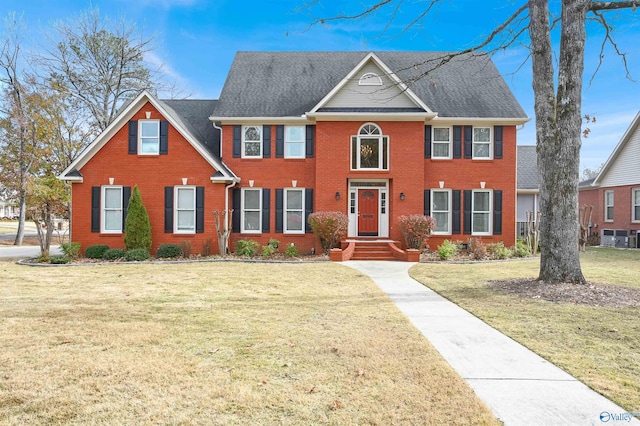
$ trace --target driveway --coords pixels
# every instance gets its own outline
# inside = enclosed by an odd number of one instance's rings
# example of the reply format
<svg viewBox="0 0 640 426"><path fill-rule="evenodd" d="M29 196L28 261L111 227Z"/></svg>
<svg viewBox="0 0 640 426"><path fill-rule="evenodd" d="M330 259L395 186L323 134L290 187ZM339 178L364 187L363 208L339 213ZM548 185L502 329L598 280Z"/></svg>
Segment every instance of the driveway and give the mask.
<svg viewBox="0 0 640 426"><path fill-rule="evenodd" d="M40 254L40 246L0 246L0 258L21 259L38 257ZM59 245L52 245L50 248L50 255L59 255L63 254L61 250Z"/></svg>

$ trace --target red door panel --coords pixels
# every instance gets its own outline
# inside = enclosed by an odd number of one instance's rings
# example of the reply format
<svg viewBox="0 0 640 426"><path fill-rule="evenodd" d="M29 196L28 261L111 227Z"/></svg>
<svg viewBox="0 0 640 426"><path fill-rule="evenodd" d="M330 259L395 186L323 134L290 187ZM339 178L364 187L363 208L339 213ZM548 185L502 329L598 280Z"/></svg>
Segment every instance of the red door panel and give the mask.
<svg viewBox="0 0 640 426"><path fill-rule="evenodd" d="M358 236L378 236L378 209L379 189L358 189Z"/></svg>

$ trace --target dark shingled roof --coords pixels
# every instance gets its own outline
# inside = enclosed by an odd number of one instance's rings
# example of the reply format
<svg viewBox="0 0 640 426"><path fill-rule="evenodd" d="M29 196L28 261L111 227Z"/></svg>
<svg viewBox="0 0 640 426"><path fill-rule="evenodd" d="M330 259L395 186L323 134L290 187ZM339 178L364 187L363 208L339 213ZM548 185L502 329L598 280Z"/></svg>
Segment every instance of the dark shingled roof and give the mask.
<svg viewBox="0 0 640 426"><path fill-rule="evenodd" d="M233 62L215 111L215 117L289 117L300 116L310 111L336 86L348 75L369 52L238 52ZM374 52L430 109L442 117L517 118L526 119L526 115L488 55L483 53L472 53L456 57L444 65L438 65L447 52Z"/></svg>
<svg viewBox="0 0 640 426"><path fill-rule="evenodd" d="M537 159L536 146L517 145L517 189L524 189L526 190L539 189L539 182L537 164Z"/></svg>

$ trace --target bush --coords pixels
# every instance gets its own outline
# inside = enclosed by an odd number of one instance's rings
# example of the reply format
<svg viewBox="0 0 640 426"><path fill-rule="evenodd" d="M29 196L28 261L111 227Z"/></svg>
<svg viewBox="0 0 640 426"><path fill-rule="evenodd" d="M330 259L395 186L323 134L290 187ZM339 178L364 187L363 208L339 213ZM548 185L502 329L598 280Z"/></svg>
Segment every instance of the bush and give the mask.
<svg viewBox="0 0 640 426"><path fill-rule="evenodd" d="M211 238L207 238L204 242L202 247L201 254L202 257L207 257L211 255L212 249L212 240ZM220 253L221 255L224 253Z"/></svg>
<svg viewBox="0 0 640 426"><path fill-rule="evenodd" d="M506 259L510 257L512 253L509 249L505 247L503 242L498 242L496 243L492 243L487 245L487 250L491 255L492 258L497 259Z"/></svg>
<svg viewBox="0 0 640 426"><path fill-rule="evenodd" d="M109 250L109 249L108 245L100 244L101 245L96 245L88 246L86 250L85 251L85 256L86 258L95 259L102 259L105 252Z"/></svg>
<svg viewBox="0 0 640 426"><path fill-rule="evenodd" d="M276 250L272 245L268 244L264 246L262 246L262 251L261 256L264 258L268 258L272 256L276 251Z"/></svg>
<svg viewBox="0 0 640 426"><path fill-rule="evenodd" d="M175 258L181 256L183 252L180 246L173 244L163 244L158 247L157 253L157 257L162 258Z"/></svg>
<svg viewBox="0 0 640 426"><path fill-rule="evenodd" d="M64 255L66 256L54 256L50 257L50 263L53 264L66 264L70 262L71 260L68 256Z"/></svg>
<svg viewBox="0 0 640 426"><path fill-rule="evenodd" d="M62 243L61 245L61 249L66 257L70 260L75 259L77 259L80 255L81 248L81 244L78 242L72 242L68 243ZM69 262L64 262L67 263Z"/></svg>
<svg viewBox="0 0 640 426"><path fill-rule="evenodd" d="M142 261L146 260L150 258L150 254L148 250L140 248L136 249L128 250L125 255L125 260L128 261Z"/></svg>
<svg viewBox="0 0 640 426"><path fill-rule="evenodd" d="M309 215L308 222L314 234L318 237L323 250L328 254L330 250L338 245L342 236L347 232L348 226L348 219L347 215L341 212L316 212Z"/></svg>
<svg viewBox="0 0 640 426"><path fill-rule="evenodd" d="M125 234L124 243L127 250L143 248L148 252L151 248L152 243L151 236L151 227L148 214L146 209L142 202L140 192L136 184L133 190L129 201L128 210L125 222Z"/></svg>
<svg viewBox="0 0 640 426"><path fill-rule="evenodd" d="M416 214L412 215L403 215L398 218L398 222L406 244L407 248L412 249L422 249L435 225L435 221L432 217Z"/></svg>
<svg viewBox="0 0 640 426"><path fill-rule="evenodd" d="M285 254L286 257L293 257L297 256L298 252L296 247L294 243L290 243L287 247L284 254Z"/></svg>
<svg viewBox="0 0 640 426"><path fill-rule="evenodd" d="M268 245L272 247L277 251L277 250L279 247L280 241L274 238L270 238Z"/></svg>
<svg viewBox="0 0 640 426"><path fill-rule="evenodd" d="M190 258L192 250L192 244L190 241L184 240L180 242L180 247L182 254L185 258Z"/></svg>
<svg viewBox="0 0 640 426"><path fill-rule="evenodd" d="M255 256L260 245L257 241L251 240L237 240L235 248L235 254L239 256L249 257L253 257Z"/></svg>
<svg viewBox="0 0 640 426"><path fill-rule="evenodd" d="M480 240L476 238L469 238L468 250L472 255L474 259L478 260L482 260L487 258L487 246Z"/></svg>
<svg viewBox="0 0 640 426"><path fill-rule="evenodd" d="M438 247L437 251L438 255L441 260L447 260L453 258L457 254L459 250L459 246L455 243L448 240L444 240L442 244Z"/></svg>
<svg viewBox="0 0 640 426"><path fill-rule="evenodd" d="M528 247L525 241L519 239L516 244L512 249L513 253L514 256L519 257L526 257L531 256L531 252Z"/></svg>
<svg viewBox="0 0 640 426"><path fill-rule="evenodd" d="M115 249L110 249L105 251L103 254L102 258L106 260L114 260L121 259L125 257L126 252L124 249L118 248L113 248Z"/></svg>

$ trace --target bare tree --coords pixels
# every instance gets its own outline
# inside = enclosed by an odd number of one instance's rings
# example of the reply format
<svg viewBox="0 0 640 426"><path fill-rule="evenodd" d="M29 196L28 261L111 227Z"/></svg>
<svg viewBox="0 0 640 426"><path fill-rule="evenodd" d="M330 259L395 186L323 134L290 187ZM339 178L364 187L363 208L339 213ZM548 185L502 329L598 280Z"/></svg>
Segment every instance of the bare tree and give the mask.
<svg viewBox="0 0 640 426"><path fill-rule="evenodd" d="M483 49L494 51L506 48L518 42L525 32L529 34L529 44L533 73L538 164L540 175L540 209L542 213L540 226L541 256L539 280L554 283L585 283L580 264L578 245L578 187L582 116L581 112L585 41L587 19L592 19L606 28L600 58L602 62L604 47L609 43L621 57L628 76L626 56L618 47L611 34L612 26L606 21L604 12L612 10L629 9L635 10L640 4L640 0L620 1L561 0L561 16L551 20L549 0L524 0L513 4L514 11L510 17L477 45L457 53L444 55L434 66L445 64L458 55ZM392 24L403 4L403 0L379 0L367 5L359 12L324 18L316 18L311 25L363 18L371 15L383 8L390 8L392 13L387 28ZM406 31L428 18L429 13L441 0L429 0L424 2L423 12L418 14L402 31ZM558 52L554 52L551 41L551 31L559 26L560 35L560 47ZM424 73L415 78L426 77Z"/></svg>
<svg viewBox="0 0 640 426"><path fill-rule="evenodd" d="M157 87L161 70L152 68L145 60L145 55L151 52L153 39L138 34L135 25L128 23L123 19L117 22L102 17L98 9L90 9L68 22L58 22L55 27L55 34L59 40L52 40L53 45L39 60L52 87L69 97L70 101L88 112L93 130L98 133L104 130L114 119L123 105L144 90L152 90Z"/></svg>

